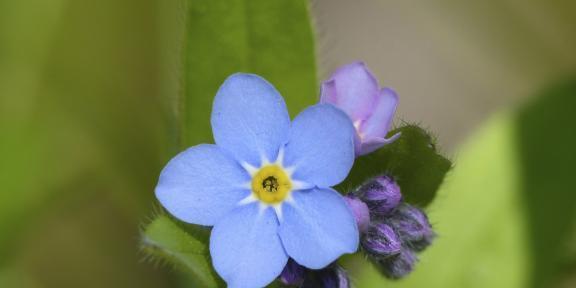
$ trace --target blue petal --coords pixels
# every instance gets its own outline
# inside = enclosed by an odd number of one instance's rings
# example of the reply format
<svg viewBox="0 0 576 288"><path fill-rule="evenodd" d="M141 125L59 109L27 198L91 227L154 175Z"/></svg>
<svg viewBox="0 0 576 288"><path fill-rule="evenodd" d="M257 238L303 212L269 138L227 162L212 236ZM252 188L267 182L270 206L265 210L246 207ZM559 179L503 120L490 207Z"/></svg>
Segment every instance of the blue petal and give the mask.
<svg viewBox="0 0 576 288"><path fill-rule="evenodd" d="M275 160L280 146L286 143L290 120L284 100L272 85L257 75L247 74L233 74L223 83L215 97L211 120L215 142L221 147L229 151L240 161L245 161L254 166L259 166L262 156L266 157L271 161Z"/></svg>
<svg viewBox="0 0 576 288"><path fill-rule="evenodd" d="M293 191L294 203L283 205L283 221L280 225L279 234L287 254L300 264L311 269L320 269L334 261L344 253L352 253L356 251L359 243L359 233L352 213L346 204L342 196L332 189L313 189L308 191Z"/></svg>
<svg viewBox="0 0 576 288"><path fill-rule="evenodd" d="M216 224L211 234L210 249L213 264L217 272L227 283L229 287L263 287L270 283L279 276L287 262L288 258L277 233L278 227L278 222L273 210L269 208L259 214L258 203L253 203L239 207L224 217L224 219Z"/></svg>
<svg viewBox="0 0 576 288"><path fill-rule="evenodd" d="M162 172L156 190L156 196L162 205L173 215L180 220L190 223L204 225L213 225L234 208L237 203L249 195L248 189L240 188L244 184L250 181L249 176L235 160L215 145L202 144L190 148L171 159Z"/></svg>
<svg viewBox="0 0 576 288"><path fill-rule="evenodd" d="M289 140L285 149L285 166L296 168L292 178L322 187L329 187L337 184L344 180L352 167L355 155L354 144L355 130L348 116L340 110L329 104L320 104L309 107L296 117L290 130Z"/></svg>

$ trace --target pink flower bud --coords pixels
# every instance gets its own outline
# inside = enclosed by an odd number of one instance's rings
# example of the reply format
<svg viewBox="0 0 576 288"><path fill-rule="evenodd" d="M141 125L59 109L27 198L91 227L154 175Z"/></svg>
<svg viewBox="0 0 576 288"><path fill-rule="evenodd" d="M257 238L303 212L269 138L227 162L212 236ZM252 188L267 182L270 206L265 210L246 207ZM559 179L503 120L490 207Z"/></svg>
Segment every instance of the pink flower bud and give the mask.
<svg viewBox="0 0 576 288"><path fill-rule="evenodd" d="M322 84L320 102L332 104L344 111L351 119L356 129L355 151L357 156L363 155L372 152L385 145L392 142L400 136L400 134L396 134L389 138L385 138L388 132L397 106L398 98L395 92L389 88L380 88L378 82L373 75L367 68L363 62L356 62L344 66L335 71L333 75Z"/></svg>

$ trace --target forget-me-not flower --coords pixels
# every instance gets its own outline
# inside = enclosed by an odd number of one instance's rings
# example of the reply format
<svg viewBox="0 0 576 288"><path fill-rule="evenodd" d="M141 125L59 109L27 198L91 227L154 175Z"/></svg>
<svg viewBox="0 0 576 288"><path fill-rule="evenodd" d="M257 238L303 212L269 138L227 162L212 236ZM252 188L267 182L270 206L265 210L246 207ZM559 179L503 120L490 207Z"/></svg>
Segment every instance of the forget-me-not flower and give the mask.
<svg viewBox="0 0 576 288"><path fill-rule="evenodd" d="M381 89L376 79L363 62L356 62L344 66L335 71L331 77L322 83L320 103L331 103L346 112L351 119L356 129L355 151L358 156L367 154L374 151L382 146L392 142L401 135L398 133L389 138L385 138L389 130L398 102L398 98L395 92L389 88L383 88Z"/></svg>
<svg viewBox="0 0 576 288"><path fill-rule="evenodd" d="M156 196L164 207L178 219L190 223L214 227L210 239L210 251L214 268L230 287L263 287L279 276L290 257L301 265L313 269L323 268L343 254L356 252L359 241L359 233L352 214L341 195L331 188L345 179L354 162L354 127L346 114L329 104L320 104L307 108L291 122L283 99L273 86L259 76L248 74L234 74L223 83L214 100L211 121L215 143L194 146L174 157L162 171L156 190Z"/></svg>

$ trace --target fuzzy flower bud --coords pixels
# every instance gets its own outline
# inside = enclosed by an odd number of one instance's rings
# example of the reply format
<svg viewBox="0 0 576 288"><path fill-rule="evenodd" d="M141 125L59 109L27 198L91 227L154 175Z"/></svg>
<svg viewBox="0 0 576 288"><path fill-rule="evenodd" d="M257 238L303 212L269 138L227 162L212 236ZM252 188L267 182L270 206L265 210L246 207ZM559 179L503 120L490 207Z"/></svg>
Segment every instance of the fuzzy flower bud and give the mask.
<svg viewBox="0 0 576 288"><path fill-rule="evenodd" d="M388 225L384 223L378 223L371 226L368 231L361 240L361 244L364 249L370 257L381 259L379 258L387 258L396 255L400 253L402 248L402 244L399 238L392 228Z"/></svg>
<svg viewBox="0 0 576 288"><path fill-rule="evenodd" d="M279 278L280 282L286 285L291 285L298 286L303 283L306 272L306 268L302 266L297 263L291 258L290 258L287 263Z"/></svg>
<svg viewBox="0 0 576 288"><path fill-rule="evenodd" d="M315 271L309 274L309 277L305 281L301 287L302 288L350 288L350 283L347 272L340 266L336 264L334 264L324 269Z"/></svg>
<svg viewBox="0 0 576 288"><path fill-rule="evenodd" d="M354 193L358 197L366 203L371 214L375 216L384 216L390 214L399 204L402 199L400 188L392 177L384 175L385 176L379 176L371 179L359 187Z"/></svg>
<svg viewBox="0 0 576 288"><path fill-rule="evenodd" d="M348 206L352 212L356 221L360 233L366 232L369 226L370 222L370 215L369 210L366 204L362 201L353 195L349 195L344 198Z"/></svg>
<svg viewBox="0 0 576 288"><path fill-rule="evenodd" d="M388 223L392 226L399 236L402 241L407 246L416 251L421 251L430 245L435 235L429 222L427 217L424 212L417 208L408 204L401 204L387 220Z"/></svg>
<svg viewBox="0 0 576 288"><path fill-rule="evenodd" d="M418 260L415 254L409 249L402 249L401 253L389 258L377 260L375 263L377 267L383 275L389 278L394 279L398 279L403 277L409 274L414 268L415 264Z"/></svg>
<svg viewBox="0 0 576 288"><path fill-rule="evenodd" d="M347 272L341 267L336 265L324 274L322 278L323 287L328 288L350 288L350 283Z"/></svg>

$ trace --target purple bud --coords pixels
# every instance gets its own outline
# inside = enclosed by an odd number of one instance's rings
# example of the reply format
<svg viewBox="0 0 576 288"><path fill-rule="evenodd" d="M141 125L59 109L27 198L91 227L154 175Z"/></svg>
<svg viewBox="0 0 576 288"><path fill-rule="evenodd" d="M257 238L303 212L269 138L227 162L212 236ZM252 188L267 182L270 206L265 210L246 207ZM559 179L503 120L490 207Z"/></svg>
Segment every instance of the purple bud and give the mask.
<svg viewBox="0 0 576 288"><path fill-rule="evenodd" d="M327 80L322 83L321 90L320 102L332 104L344 111L351 119L356 129L355 150L357 156L364 155L376 150L381 147L392 142L401 135L398 133L386 139L398 102L398 97L395 91L389 88L381 88L373 74L368 69L364 63L360 62L356 62L344 66L335 71L333 75Z"/></svg>
<svg viewBox="0 0 576 288"><path fill-rule="evenodd" d="M351 195L347 195L349 196L344 197L345 200L352 212L356 221L359 231L362 233L366 232L369 226L370 222L370 217L369 210L367 206L364 202L357 198Z"/></svg>
<svg viewBox="0 0 576 288"><path fill-rule="evenodd" d="M373 225L372 225L362 239L361 245L370 257L377 258L385 258L390 257L396 255L400 253L402 248L400 239L394 231L390 226L384 223L378 223Z"/></svg>
<svg viewBox="0 0 576 288"><path fill-rule="evenodd" d="M392 226L406 246L416 251L421 251L430 245L435 235L429 222L427 217L423 211L413 206L406 204L401 204L387 220L387 222Z"/></svg>
<svg viewBox="0 0 576 288"><path fill-rule="evenodd" d="M350 283L347 272L340 266L336 264L333 264L321 270L317 270L310 273L301 287L302 288L350 288Z"/></svg>
<svg viewBox="0 0 576 288"><path fill-rule="evenodd" d="M292 285L297 286L302 284L304 280L306 269L302 266L297 263L291 258L290 258L287 263L279 277L280 282L286 285Z"/></svg>
<svg viewBox="0 0 576 288"><path fill-rule="evenodd" d="M345 270L341 267L335 264L334 267L324 275L321 279L322 279L323 287L328 288L349 288L350 286L349 279L347 274Z"/></svg>
<svg viewBox="0 0 576 288"><path fill-rule="evenodd" d="M378 260L374 262L381 273L385 276L392 279L398 279L403 277L409 274L413 269L415 264L418 260L415 254L409 249L402 249L401 253L389 258L383 259Z"/></svg>
<svg viewBox="0 0 576 288"><path fill-rule="evenodd" d="M368 207L371 214L375 216L384 216L392 212L399 204L402 198L400 188L391 176L382 176L374 177L359 187L354 193L356 195L367 204Z"/></svg>

